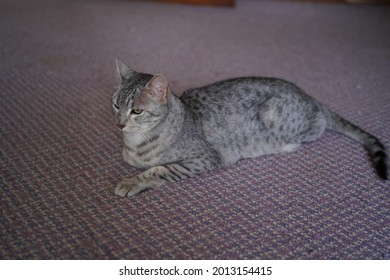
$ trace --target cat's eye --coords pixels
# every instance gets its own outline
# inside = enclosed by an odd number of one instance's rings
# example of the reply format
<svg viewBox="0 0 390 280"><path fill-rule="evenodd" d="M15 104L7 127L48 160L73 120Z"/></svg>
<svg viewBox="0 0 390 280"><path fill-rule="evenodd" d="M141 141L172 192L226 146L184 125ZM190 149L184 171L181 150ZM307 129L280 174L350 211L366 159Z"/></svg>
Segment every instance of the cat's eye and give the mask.
<svg viewBox="0 0 390 280"><path fill-rule="evenodd" d="M138 115L142 113L144 111L141 109L132 109L131 114L135 114Z"/></svg>
<svg viewBox="0 0 390 280"><path fill-rule="evenodd" d="M113 104L116 109L119 109L119 106L115 103Z"/></svg>

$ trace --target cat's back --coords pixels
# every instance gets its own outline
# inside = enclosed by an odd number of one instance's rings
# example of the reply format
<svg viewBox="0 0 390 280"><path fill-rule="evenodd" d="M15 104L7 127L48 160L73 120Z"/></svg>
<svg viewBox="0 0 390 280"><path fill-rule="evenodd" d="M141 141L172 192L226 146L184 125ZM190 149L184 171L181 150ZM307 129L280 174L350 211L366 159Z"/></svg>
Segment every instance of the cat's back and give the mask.
<svg viewBox="0 0 390 280"><path fill-rule="evenodd" d="M267 119L271 119L277 124L279 116L289 114L291 110L304 111L300 108L312 103L305 93L292 83L280 79L270 78L249 77L225 80L206 86L186 91L181 98L193 117L197 126L201 129L203 138L223 156L223 162L228 165L239 159L267 153L275 152L274 145L269 139L277 132L267 130L266 123Z"/></svg>
<svg viewBox="0 0 390 280"><path fill-rule="evenodd" d="M253 77L243 77L224 80L202 87L186 90L181 97L181 100L196 114L200 114L203 116L214 113L233 114L235 113L242 114L243 110L247 110L262 103L270 97L276 95L282 95L287 96L299 90L294 84L284 80L275 78Z"/></svg>

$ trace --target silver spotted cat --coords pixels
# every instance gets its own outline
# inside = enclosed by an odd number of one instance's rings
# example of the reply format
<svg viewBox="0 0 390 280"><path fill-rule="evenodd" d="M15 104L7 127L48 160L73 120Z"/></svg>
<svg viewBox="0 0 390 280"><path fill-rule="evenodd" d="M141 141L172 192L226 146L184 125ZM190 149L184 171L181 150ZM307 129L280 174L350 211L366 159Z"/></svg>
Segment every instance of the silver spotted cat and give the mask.
<svg viewBox="0 0 390 280"><path fill-rule="evenodd" d="M302 143L317 140L327 128L345 135L364 145L371 156L373 164L379 176L387 180L386 153L384 147L377 138L361 129L329 110L292 83L279 79L254 77L238 78L221 81L204 87L186 90L180 98L172 93L164 76L140 73L129 69L123 62L117 60L117 68L120 84L112 98L112 110L118 128L122 131L124 142L123 157L126 162L135 167L146 170L137 175L123 180L116 185L115 194L122 196L132 196L146 189L189 178L214 169L231 165L241 159L256 157L263 155L295 151Z"/></svg>

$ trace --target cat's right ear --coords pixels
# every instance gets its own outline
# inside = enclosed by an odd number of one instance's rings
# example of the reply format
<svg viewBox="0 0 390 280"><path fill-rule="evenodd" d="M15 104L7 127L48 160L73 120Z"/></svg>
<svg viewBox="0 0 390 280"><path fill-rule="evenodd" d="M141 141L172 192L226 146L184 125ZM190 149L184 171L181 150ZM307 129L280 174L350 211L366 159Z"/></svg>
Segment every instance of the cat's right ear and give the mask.
<svg viewBox="0 0 390 280"><path fill-rule="evenodd" d="M121 59L116 58L117 75L120 82L121 82L130 77L135 71L131 70L127 65L120 60Z"/></svg>

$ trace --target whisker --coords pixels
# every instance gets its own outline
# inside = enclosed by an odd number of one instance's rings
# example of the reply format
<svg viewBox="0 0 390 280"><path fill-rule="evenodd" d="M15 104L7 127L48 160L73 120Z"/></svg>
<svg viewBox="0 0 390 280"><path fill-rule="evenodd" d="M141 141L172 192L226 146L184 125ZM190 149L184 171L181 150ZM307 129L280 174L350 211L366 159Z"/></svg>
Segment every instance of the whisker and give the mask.
<svg viewBox="0 0 390 280"><path fill-rule="evenodd" d="M142 136L145 141L145 142L149 144L150 142L150 138L146 137L148 136L144 134L141 130L142 129L136 128L136 132L137 132Z"/></svg>

